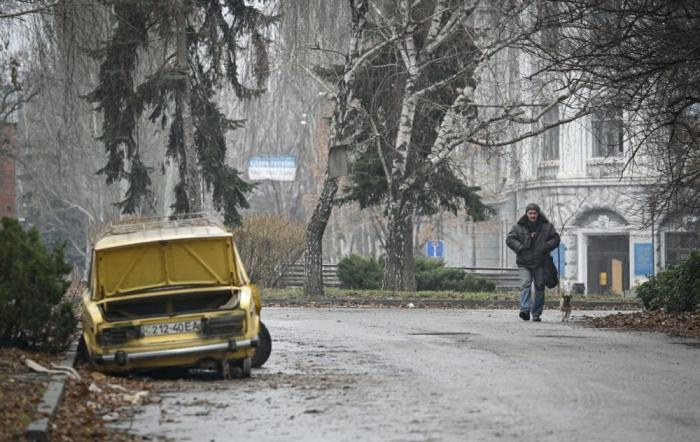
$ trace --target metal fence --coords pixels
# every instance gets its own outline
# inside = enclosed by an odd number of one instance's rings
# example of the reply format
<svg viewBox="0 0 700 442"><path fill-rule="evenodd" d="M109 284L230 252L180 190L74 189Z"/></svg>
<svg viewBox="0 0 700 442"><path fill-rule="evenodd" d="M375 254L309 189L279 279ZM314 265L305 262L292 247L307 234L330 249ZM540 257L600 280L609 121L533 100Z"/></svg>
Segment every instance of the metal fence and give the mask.
<svg viewBox="0 0 700 442"><path fill-rule="evenodd" d="M497 290L508 291L513 290L518 288L518 268L482 267L460 267L464 272L478 276L496 283ZM303 265L292 265L286 271L282 279L284 287L297 288L303 287L304 279L304 269ZM341 282L337 274L337 265L323 265L323 276L324 286L329 287L341 287Z"/></svg>

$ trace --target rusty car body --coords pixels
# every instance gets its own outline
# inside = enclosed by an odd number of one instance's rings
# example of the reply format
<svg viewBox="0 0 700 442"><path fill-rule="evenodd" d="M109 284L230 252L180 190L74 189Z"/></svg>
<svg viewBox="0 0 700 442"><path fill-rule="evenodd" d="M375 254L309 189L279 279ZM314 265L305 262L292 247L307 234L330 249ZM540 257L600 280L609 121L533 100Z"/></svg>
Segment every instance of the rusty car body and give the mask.
<svg viewBox="0 0 700 442"><path fill-rule="evenodd" d="M255 285L250 282L230 231L206 216L193 216L175 220L141 220L109 225L96 236L91 253L90 276L82 297L83 340L88 359L102 371L117 372L172 367L219 369L226 377L235 372L244 377L250 376L255 350L260 342L260 295Z"/></svg>

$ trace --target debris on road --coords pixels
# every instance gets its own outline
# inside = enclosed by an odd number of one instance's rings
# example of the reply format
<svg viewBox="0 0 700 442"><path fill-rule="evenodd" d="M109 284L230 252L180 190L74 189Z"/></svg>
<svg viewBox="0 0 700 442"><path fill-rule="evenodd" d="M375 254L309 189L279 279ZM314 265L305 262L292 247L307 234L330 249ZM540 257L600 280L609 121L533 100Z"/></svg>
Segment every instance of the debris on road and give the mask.
<svg viewBox="0 0 700 442"><path fill-rule="evenodd" d="M600 328L611 328L652 331L674 334L685 337L700 338L700 312L670 313L658 311L652 311L648 312L622 313L599 317L591 318L587 318L587 324L593 327Z"/></svg>
<svg viewBox="0 0 700 442"><path fill-rule="evenodd" d="M140 441L142 438L110 428L106 425L115 421L128 420L138 411L138 407L146 403L150 403L153 398L155 403L161 399L151 394L153 387L145 378L132 379L125 377L111 376L98 372L91 372L88 367L83 367L78 369L82 376L82 380L70 379L66 386L64 398L56 417L52 423L52 436L55 441L82 440Z"/></svg>
<svg viewBox="0 0 700 442"><path fill-rule="evenodd" d="M51 364L52 369L47 368L33 360L25 357L23 360L24 364L30 369L35 372L43 373L48 374L55 374L66 375L78 380L81 379L79 375L72 367L68 367L59 365L52 363Z"/></svg>

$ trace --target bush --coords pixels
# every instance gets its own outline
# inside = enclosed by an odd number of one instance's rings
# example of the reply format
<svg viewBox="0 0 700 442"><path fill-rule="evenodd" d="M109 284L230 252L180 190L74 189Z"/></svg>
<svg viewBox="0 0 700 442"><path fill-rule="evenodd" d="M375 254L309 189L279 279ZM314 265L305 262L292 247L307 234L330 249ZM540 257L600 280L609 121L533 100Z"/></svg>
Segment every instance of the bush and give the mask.
<svg viewBox="0 0 700 442"><path fill-rule="evenodd" d="M304 250L304 225L300 223L275 215L257 215L245 217L240 227L234 229L235 238L242 260L250 278L253 282L266 287L273 287L278 285L287 269L300 258Z"/></svg>
<svg viewBox="0 0 700 442"><path fill-rule="evenodd" d="M495 291L496 287L495 283L477 276L467 274L460 269L452 268L446 268L444 261L421 257L416 257L416 276L417 290L420 291L430 290L441 291L439 290L466 292L490 292Z"/></svg>
<svg viewBox="0 0 700 442"><path fill-rule="evenodd" d="M421 257L415 257L415 266L417 291L446 291L469 292L493 292L496 288L496 283L474 275L470 275L459 269L445 267L444 261ZM382 279L384 267L382 262L371 258L367 258L353 254L341 260L338 265L338 276L342 283L344 288L361 289L377 289L381 288Z"/></svg>
<svg viewBox="0 0 700 442"><path fill-rule="evenodd" d="M700 309L700 251L694 251L684 260L676 266L670 266L664 271L655 276L651 276L648 281L639 286L637 293L646 308L650 310L664 310L670 312L679 312L694 311Z"/></svg>
<svg viewBox="0 0 700 442"><path fill-rule="evenodd" d="M367 258L354 254L344 258L339 262L337 273L340 280L344 288L359 289L378 289L381 287L383 272L383 264L372 258Z"/></svg>
<svg viewBox="0 0 700 442"><path fill-rule="evenodd" d="M16 220L3 218L0 233L0 336L4 342L29 348L55 352L65 348L76 328L76 321L70 304L61 300L69 284L64 278L72 269L64 260L63 248L59 247L49 252L42 243L36 228L25 232Z"/></svg>

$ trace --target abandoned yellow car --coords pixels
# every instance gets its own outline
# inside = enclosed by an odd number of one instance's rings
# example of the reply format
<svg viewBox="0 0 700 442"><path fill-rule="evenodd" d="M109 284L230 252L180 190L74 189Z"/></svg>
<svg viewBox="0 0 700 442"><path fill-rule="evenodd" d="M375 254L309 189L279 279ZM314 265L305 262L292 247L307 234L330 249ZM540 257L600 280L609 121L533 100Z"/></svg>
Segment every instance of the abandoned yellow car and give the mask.
<svg viewBox="0 0 700 442"><path fill-rule="evenodd" d="M269 334L260 321L260 296L258 290L249 280L234 242L232 233L207 217L192 216L186 219L156 221L142 220L109 225L96 237L93 246L88 285L82 296L83 343L88 359L99 369L109 372L118 372L169 367L182 367L211 372L215 370L226 376L250 376L252 366L262 365L270 354L271 347Z"/></svg>

